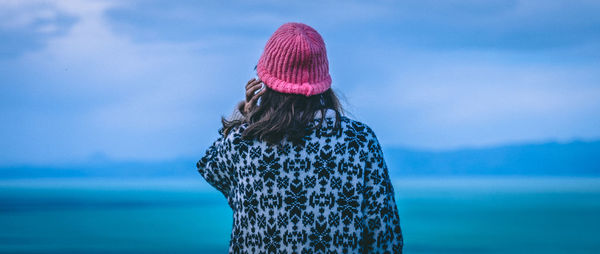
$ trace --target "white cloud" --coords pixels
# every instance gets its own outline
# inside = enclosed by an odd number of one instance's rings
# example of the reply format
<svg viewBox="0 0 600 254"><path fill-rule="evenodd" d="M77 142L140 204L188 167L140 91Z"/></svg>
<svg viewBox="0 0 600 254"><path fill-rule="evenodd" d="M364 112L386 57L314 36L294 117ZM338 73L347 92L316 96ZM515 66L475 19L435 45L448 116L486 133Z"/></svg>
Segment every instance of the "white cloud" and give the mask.
<svg viewBox="0 0 600 254"><path fill-rule="evenodd" d="M53 19L56 15L56 10L51 6L44 3L47 1L36 1L2 0L0 3L0 28L11 29L17 29L26 27L32 25L36 20L45 19Z"/></svg>
<svg viewBox="0 0 600 254"><path fill-rule="evenodd" d="M69 142L61 142L61 147L39 146L29 141L26 148L39 154L51 154L50 160L84 156L101 150L110 156L132 158L162 158L188 154L202 148L192 146L205 143L216 135L219 114L227 114L229 110L225 105L223 96L236 96L225 92L236 76L225 76L229 57L206 51L205 41L178 43L135 43L125 36L117 34L111 30L103 13L115 3L103 1L54 1L55 10L75 16L78 20L65 35L46 40L44 49L25 53L17 61L21 68L39 77L39 81L27 85L26 93L42 93L53 104L74 104L70 107L83 107L75 113L60 109L39 111L39 106L15 105L13 110L25 113L18 121L31 123L41 115L50 115L57 119L68 117L71 121L36 123L53 125L35 133L22 133L20 137L38 138L42 140L54 139L56 130L78 128L69 139L80 140L80 144ZM176 133L192 134L202 128L215 130L204 136L188 137L184 144ZM62 150L62 155L47 149ZM209 113L215 117L202 118ZM222 107L214 108L214 102ZM244 92L240 89L238 98ZM29 111L17 108L30 108ZM89 100L81 102L82 97ZM165 145L174 146L168 149Z"/></svg>
<svg viewBox="0 0 600 254"><path fill-rule="evenodd" d="M600 75L594 71L598 66L582 65L565 66L534 63L504 62L490 61L488 55L475 53L449 53L413 52L400 64L380 63L388 72L388 78L376 81L379 85L358 85L348 94L361 119L373 123L374 127L381 130L385 143L430 148L450 148L460 146L491 145L525 140L587 138L600 137L600 130L572 131L572 124L585 125L585 121L594 122L581 117L600 112ZM470 54L469 59L462 59Z"/></svg>

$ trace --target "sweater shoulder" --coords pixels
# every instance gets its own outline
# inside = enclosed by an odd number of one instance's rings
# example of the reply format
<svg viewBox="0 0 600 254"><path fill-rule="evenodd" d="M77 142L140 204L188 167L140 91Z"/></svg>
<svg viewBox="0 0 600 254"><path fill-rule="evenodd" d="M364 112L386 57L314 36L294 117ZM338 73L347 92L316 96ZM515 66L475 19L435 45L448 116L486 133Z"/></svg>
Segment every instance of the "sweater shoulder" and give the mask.
<svg viewBox="0 0 600 254"><path fill-rule="evenodd" d="M357 134L364 135L375 138L376 136L374 131L369 124L366 123L346 116L342 116L341 120L344 131L347 131L351 133Z"/></svg>

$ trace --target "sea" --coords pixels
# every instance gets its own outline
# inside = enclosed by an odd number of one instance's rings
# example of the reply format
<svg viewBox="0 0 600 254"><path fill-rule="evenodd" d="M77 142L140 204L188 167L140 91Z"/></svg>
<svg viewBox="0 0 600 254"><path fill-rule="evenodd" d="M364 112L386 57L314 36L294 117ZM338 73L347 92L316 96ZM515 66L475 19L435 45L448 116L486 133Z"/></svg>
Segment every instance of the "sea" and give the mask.
<svg viewBox="0 0 600 254"><path fill-rule="evenodd" d="M224 197L199 177L192 179L148 179L80 178L0 179L0 253L227 253L232 223L232 213ZM392 179L404 240L404 253L467 253L600 253L600 177L561 177L487 176L483 177L418 177Z"/></svg>

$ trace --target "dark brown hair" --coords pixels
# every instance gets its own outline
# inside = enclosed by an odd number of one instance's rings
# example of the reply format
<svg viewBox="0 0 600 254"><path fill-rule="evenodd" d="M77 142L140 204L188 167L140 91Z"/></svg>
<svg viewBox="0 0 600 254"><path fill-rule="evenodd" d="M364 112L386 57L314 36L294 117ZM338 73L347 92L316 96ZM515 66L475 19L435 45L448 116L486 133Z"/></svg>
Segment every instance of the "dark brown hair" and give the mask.
<svg viewBox="0 0 600 254"><path fill-rule="evenodd" d="M226 136L231 129L244 123L248 124L247 128L242 132L242 138L247 139L257 138L262 141L266 142L270 145L278 145L285 137L294 144L300 143L301 139L314 129L321 127L324 121L324 117L327 109L332 109L336 112L334 131L340 128L342 114L345 114L338 98L331 88L322 93L310 96L295 94L280 93L272 89L265 85L266 90L260 99L259 104L244 115L238 117L230 120L221 117L221 121L223 125L223 131ZM318 110L322 113L318 124L309 128L309 126L315 119L315 115Z"/></svg>

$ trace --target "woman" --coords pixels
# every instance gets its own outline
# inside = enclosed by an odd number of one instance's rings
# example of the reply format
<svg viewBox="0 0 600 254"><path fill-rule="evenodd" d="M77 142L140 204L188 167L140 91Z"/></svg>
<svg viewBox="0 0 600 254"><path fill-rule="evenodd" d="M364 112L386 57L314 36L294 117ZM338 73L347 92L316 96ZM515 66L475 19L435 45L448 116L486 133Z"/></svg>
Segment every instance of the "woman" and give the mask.
<svg viewBox="0 0 600 254"><path fill-rule="evenodd" d="M229 253L402 253L403 238L392 186L379 142L373 130L365 124L342 115L343 110L330 86L331 82L324 40L316 30L302 23L286 23L277 29L268 41L256 68L259 79L251 79L246 86L246 99L238 105L240 116L230 120L222 119L223 126L218 132L220 136L197 163L197 169L207 182L223 193L233 211L233 223Z"/></svg>

